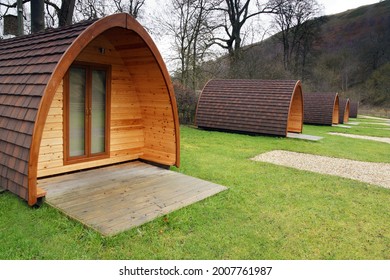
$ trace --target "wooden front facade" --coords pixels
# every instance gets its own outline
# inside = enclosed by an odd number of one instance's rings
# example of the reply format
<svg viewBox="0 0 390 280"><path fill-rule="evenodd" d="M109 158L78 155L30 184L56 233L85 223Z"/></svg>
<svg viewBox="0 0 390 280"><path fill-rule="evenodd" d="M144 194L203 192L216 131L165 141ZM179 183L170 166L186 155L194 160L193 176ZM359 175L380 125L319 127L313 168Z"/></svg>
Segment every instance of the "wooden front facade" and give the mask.
<svg viewBox="0 0 390 280"><path fill-rule="evenodd" d="M340 98L339 105L339 123L346 123L349 121L350 107L350 102L348 98Z"/></svg>
<svg viewBox="0 0 390 280"><path fill-rule="evenodd" d="M52 63L54 67L51 76L45 80L43 90L36 117L32 120L35 124L32 134L31 145L27 145L30 153L29 164L28 183L20 186L27 189L28 196L15 192L28 201L30 205L36 204L38 198L44 194L36 185L37 178L137 159L141 159L168 166L179 165L179 126L176 102L170 78L162 58L152 40L146 32L133 18L125 14L118 14L90 23L84 23L60 31L61 39L65 41L62 54L58 59ZM74 83L69 80L71 69L86 69L86 76L90 77L93 71L104 73L105 80L98 83L104 84L104 104L100 101L94 108L91 92L96 89L97 83L85 77L85 85L78 85L85 94L85 105L75 104L70 95ZM74 155L69 151L73 149L69 144L78 134L70 133L75 123L73 107L86 106L77 110L82 117L78 122L83 125L85 132L78 140L86 149L83 153ZM98 119L104 118L101 124L102 133L91 127L92 120L90 116L100 110ZM96 137L102 137L100 142L105 144L97 152L92 149L92 143ZM59 36L53 31L50 39L55 43ZM67 38L65 32L73 35L72 41ZM42 55L42 59L53 60ZM31 35L33 41L35 35Z"/></svg>
<svg viewBox="0 0 390 280"><path fill-rule="evenodd" d="M288 119L287 132L300 133L302 132L303 120L303 110L304 106L303 99L303 94L300 85L295 87L292 95L290 105Z"/></svg>
<svg viewBox="0 0 390 280"><path fill-rule="evenodd" d="M110 93L109 130L107 142L109 142L108 152L109 156L101 159L68 164L65 162L66 154L65 150L66 144L64 110L66 106L64 96L66 86L63 80L57 89L47 117L43 133L40 149L38 167L38 177L50 175L141 158L167 165L172 165L176 163L176 151L175 128L170 100L163 81L158 65L151 59L145 63L132 63L143 57L150 56L150 52L144 49L144 44L139 36L133 32L119 28L105 32L92 41L77 57L72 65L105 65L110 66L111 78ZM154 89L150 87L160 75L160 81L154 85ZM140 92L142 82L149 87ZM126 40L132 43L125 48L120 46L126 45ZM150 76L146 76L148 71Z"/></svg>

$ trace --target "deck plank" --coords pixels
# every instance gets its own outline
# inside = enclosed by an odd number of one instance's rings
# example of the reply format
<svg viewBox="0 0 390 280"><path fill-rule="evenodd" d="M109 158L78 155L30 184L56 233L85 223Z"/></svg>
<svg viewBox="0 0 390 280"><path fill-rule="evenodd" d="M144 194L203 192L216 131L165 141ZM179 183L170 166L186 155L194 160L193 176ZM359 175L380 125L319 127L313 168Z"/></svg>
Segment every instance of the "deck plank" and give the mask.
<svg viewBox="0 0 390 280"><path fill-rule="evenodd" d="M96 230L102 234L110 236L143 224L161 216L204 199L227 189L226 187L203 180L147 164L139 161L126 163L43 179L38 179L38 186L47 192L46 199L47 203L61 210L67 215Z"/></svg>

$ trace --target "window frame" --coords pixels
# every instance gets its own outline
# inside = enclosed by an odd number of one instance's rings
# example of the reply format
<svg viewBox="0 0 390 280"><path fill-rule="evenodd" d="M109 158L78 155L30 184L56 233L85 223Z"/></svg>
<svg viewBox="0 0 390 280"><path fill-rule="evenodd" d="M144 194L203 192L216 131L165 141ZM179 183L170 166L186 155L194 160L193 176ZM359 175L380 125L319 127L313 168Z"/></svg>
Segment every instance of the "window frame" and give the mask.
<svg viewBox="0 0 390 280"><path fill-rule="evenodd" d="M63 137L64 157L64 165L87 162L109 158L110 156L110 130L111 108L111 65L98 64L92 63L86 63L74 62L69 68L64 77L63 94L63 104L64 110L63 129L64 133ZM85 87L85 102L84 115L85 119L84 134L85 132L84 141L85 141L84 146L85 154L80 156L70 156L69 138L70 129L69 125L70 113L70 71L72 67L75 68L82 68L86 70ZM92 72L95 70L102 70L106 72L106 81L105 128L105 139L104 152L92 154L92 146L91 137L92 133L91 129L92 123Z"/></svg>

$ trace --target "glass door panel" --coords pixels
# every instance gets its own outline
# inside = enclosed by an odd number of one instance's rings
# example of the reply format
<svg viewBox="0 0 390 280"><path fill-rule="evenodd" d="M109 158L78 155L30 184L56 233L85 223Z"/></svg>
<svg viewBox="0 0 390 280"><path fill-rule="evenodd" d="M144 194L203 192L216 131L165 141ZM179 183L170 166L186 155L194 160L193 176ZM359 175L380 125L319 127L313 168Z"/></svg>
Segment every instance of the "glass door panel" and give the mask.
<svg viewBox="0 0 390 280"><path fill-rule="evenodd" d="M91 113L91 153L93 154L105 152L106 118L106 71L102 70L93 70L92 73Z"/></svg>
<svg viewBox="0 0 390 280"><path fill-rule="evenodd" d="M85 95L86 90L85 85L86 73L85 69L81 68L71 68L70 72L69 83L69 153L70 157L81 156L85 155L85 108L86 104Z"/></svg>

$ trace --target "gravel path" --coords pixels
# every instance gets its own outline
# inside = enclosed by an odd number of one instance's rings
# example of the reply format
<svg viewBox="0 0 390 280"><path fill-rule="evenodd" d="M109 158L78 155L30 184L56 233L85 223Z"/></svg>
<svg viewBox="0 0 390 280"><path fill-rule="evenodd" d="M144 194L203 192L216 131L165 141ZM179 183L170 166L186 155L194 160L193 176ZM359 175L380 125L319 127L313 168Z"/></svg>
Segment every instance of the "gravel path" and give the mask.
<svg viewBox="0 0 390 280"><path fill-rule="evenodd" d="M328 174L361 181L364 182L381 186L386 188L390 188L390 163L377 163L365 162L314 155L287 151L276 150L270 152L264 153L252 158L252 160L266 162L275 164L323 174Z"/></svg>
<svg viewBox="0 0 390 280"><path fill-rule="evenodd" d="M382 137L377 137L361 135L350 134L340 133L332 132L327 133L331 135L335 135L352 138L363 139L374 141L382 142L390 144L390 138Z"/></svg>
<svg viewBox="0 0 390 280"><path fill-rule="evenodd" d="M390 126L390 123L386 122L374 122L376 123L372 122L360 122L360 124L365 125L375 125L386 126Z"/></svg>
<svg viewBox="0 0 390 280"><path fill-rule="evenodd" d="M390 130L390 128L376 128L363 126L359 126L359 128L368 128L376 130Z"/></svg>
<svg viewBox="0 0 390 280"><path fill-rule="evenodd" d="M390 122L390 119L386 118L376 117L361 115L360 117L362 118L371 119L379 120L383 121Z"/></svg>

